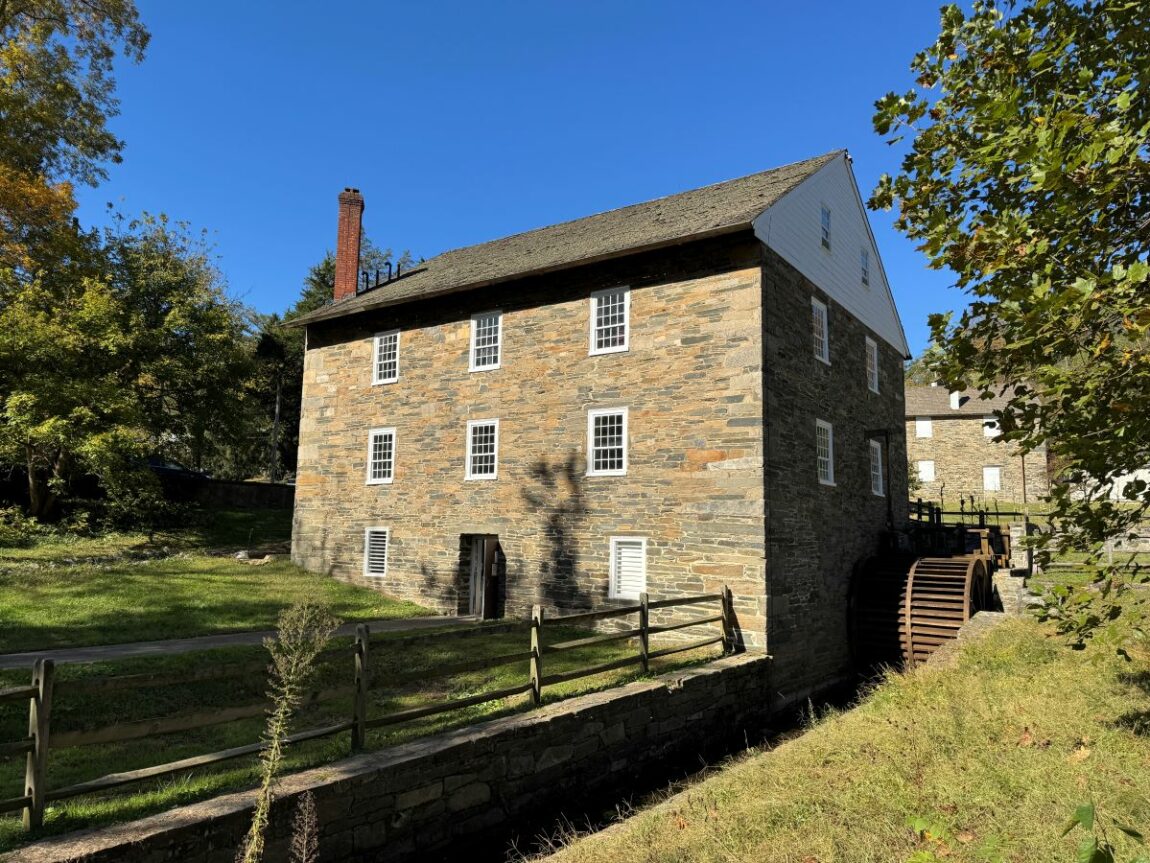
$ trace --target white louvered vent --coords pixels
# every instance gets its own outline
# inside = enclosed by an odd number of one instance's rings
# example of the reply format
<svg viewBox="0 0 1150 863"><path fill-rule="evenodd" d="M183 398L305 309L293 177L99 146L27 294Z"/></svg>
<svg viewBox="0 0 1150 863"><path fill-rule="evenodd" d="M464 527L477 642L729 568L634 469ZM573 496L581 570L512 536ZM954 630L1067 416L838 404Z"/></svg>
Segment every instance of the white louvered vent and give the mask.
<svg viewBox="0 0 1150 863"><path fill-rule="evenodd" d="M381 577L386 576L387 568L387 555L389 544L389 530L385 528L369 528L365 532L364 571L365 576Z"/></svg>
<svg viewBox="0 0 1150 863"><path fill-rule="evenodd" d="M611 543L612 556L611 565L611 598L637 599L646 589L646 538L612 538Z"/></svg>

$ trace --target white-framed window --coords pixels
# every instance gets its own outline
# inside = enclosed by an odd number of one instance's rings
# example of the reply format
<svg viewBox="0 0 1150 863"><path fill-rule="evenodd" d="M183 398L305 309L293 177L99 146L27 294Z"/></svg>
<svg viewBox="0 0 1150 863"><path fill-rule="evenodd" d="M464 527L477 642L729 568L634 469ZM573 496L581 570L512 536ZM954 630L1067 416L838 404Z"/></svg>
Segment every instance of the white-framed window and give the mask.
<svg viewBox="0 0 1150 863"><path fill-rule="evenodd" d="M387 573L387 566L390 535L389 527L373 527L365 529L364 550L364 561L363 574L368 577L385 577Z"/></svg>
<svg viewBox="0 0 1150 863"><path fill-rule="evenodd" d="M638 599L641 593L646 592L646 557L647 539L643 537L610 537L610 568L609 599Z"/></svg>
<svg viewBox="0 0 1150 863"><path fill-rule="evenodd" d="M871 489L873 494L881 497L885 495L884 485L883 454L880 442L872 439L869 443Z"/></svg>
<svg viewBox="0 0 1150 863"><path fill-rule="evenodd" d="M879 356L877 343L868 336L865 341L866 363L866 373L868 388L871 392L879 393Z"/></svg>
<svg viewBox="0 0 1150 863"><path fill-rule="evenodd" d="M915 434L916 438L929 438L933 437L933 429L932 418L928 417L915 417Z"/></svg>
<svg viewBox="0 0 1150 863"><path fill-rule="evenodd" d="M366 484L384 484L393 482L395 459L396 432L394 428L376 428L369 431Z"/></svg>
<svg viewBox="0 0 1150 863"><path fill-rule="evenodd" d="M822 248L827 250L831 250L831 211L829 207L824 204L821 207L820 222L821 220L820 240Z"/></svg>
<svg viewBox="0 0 1150 863"><path fill-rule="evenodd" d="M983 466L983 483L984 491L991 492L1001 492L1002 488L1002 466L992 465Z"/></svg>
<svg viewBox="0 0 1150 863"><path fill-rule="evenodd" d="M870 268L869 251L866 249L860 249L860 280L863 287L870 287Z"/></svg>
<svg viewBox="0 0 1150 863"><path fill-rule="evenodd" d="M817 474L819 482L825 485L834 485L834 452L833 429L831 424L821 420L816 420L816 436Z"/></svg>
<svg viewBox="0 0 1150 863"><path fill-rule="evenodd" d="M625 286L592 292L590 306L590 339L589 354L594 355L628 351L629 347L629 323L630 289Z"/></svg>
<svg viewBox="0 0 1150 863"><path fill-rule="evenodd" d="M812 309L812 324L814 356L825 363L830 364L828 314L827 305L812 297L811 301Z"/></svg>
<svg viewBox="0 0 1150 863"><path fill-rule="evenodd" d="M949 403L952 410L960 410L964 400L961 392L955 391L949 392Z"/></svg>
<svg viewBox="0 0 1150 863"><path fill-rule="evenodd" d="M497 479L498 466L499 419L473 420L467 423L467 453L465 478L469 480L482 479Z"/></svg>
<svg viewBox="0 0 1150 863"><path fill-rule="evenodd" d="M397 329L376 334L373 340L372 385L395 383L399 377L399 351L400 331Z"/></svg>
<svg viewBox="0 0 1150 863"><path fill-rule="evenodd" d="M998 437L1001 433L1001 428L998 419L993 416L988 416L983 418L983 433L985 437L990 438Z"/></svg>
<svg viewBox="0 0 1150 863"><path fill-rule="evenodd" d="M492 311L476 314L471 317L469 372L498 369L501 361L501 345L502 311Z"/></svg>
<svg viewBox="0 0 1150 863"><path fill-rule="evenodd" d="M921 460L916 463L918 478L920 482L935 482L935 462L932 460Z"/></svg>
<svg viewBox="0 0 1150 863"><path fill-rule="evenodd" d="M592 410L588 412L587 473L592 476L607 475L623 475L627 473L628 409L624 407Z"/></svg>

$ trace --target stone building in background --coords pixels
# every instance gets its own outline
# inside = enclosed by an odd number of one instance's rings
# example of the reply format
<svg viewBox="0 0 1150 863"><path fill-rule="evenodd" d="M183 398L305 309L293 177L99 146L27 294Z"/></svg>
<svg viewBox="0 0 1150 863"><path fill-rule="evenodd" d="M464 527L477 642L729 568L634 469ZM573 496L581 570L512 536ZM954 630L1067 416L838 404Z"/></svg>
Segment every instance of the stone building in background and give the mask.
<svg viewBox="0 0 1150 863"><path fill-rule="evenodd" d="M994 411L1006 405L1006 396L983 400L976 391L950 392L945 387L908 385L906 389L906 432L911 471L917 476L919 485L914 495L927 500L948 502L957 506L958 497L973 497L978 501L1033 502L1049 494L1050 482L1046 446L1021 457L1015 444L1001 441Z"/></svg>
<svg viewBox="0 0 1150 863"><path fill-rule="evenodd" d="M356 264L363 198L355 189L341 194L334 302L300 320L307 333L293 547L296 563L452 614L525 616L533 603L557 611L630 603L644 590L653 600L731 588L743 641L775 656L775 684L785 700L832 681L848 668L847 587L855 562L875 552L885 527L905 521L907 501L902 367L907 344L846 153L840 151L755 175L441 254L399 274L384 274L362 290Z"/></svg>

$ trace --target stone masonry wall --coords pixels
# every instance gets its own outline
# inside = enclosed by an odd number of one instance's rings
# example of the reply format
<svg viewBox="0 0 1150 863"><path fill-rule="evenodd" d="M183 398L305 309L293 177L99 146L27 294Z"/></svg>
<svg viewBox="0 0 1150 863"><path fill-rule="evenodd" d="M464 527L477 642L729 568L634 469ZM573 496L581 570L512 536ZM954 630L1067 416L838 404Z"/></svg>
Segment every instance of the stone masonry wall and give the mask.
<svg viewBox="0 0 1150 863"><path fill-rule="evenodd" d="M889 516L898 527L906 521L907 503L903 357L777 255L768 251L764 268L764 365L766 369L768 580L767 651L776 659L772 679L781 700L792 701L848 672L851 662L848 633L848 594L853 569L860 560L876 553ZM835 485L821 485L817 477L815 422L819 418L833 426ZM883 498L871 493L868 440L878 430L889 432L889 446L883 448L889 480ZM828 305L830 365L814 356L811 323L811 296ZM865 369L865 339L869 334L879 345L880 375L878 395L868 390Z"/></svg>
<svg viewBox="0 0 1150 863"><path fill-rule="evenodd" d="M932 437L916 438L916 423L913 417L906 419L906 432L911 469L915 469L919 460L933 460L935 464L935 481L922 483L912 496L935 501L944 498L948 509L957 507L957 497L973 495L977 500L998 500L1016 503L1026 500L1032 502L1049 494L1049 481L1045 446L1025 456L1025 499L1023 493L1023 461L1015 445L984 434L982 416L963 416L932 417ZM997 493L984 491L983 466L1001 466L1001 491Z"/></svg>
<svg viewBox="0 0 1150 863"><path fill-rule="evenodd" d="M506 559L503 603L508 616L525 616L536 602L554 611L608 604L609 537L647 536L647 583L652 599L732 588L746 643L761 646L765 629L760 271L762 246L748 235L700 242L627 259L310 327L306 356L292 557L297 563L450 613L468 609L467 534L497 534ZM587 410L613 406L629 408L629 468L627 476L586 476ZM616 285L630 285L630 347L626 353L588 356L590 292ZM500 419L498 480L465 481L465 438L468 419ZM503 310L502 366L494 371L468 372L470 315L493 309ZM390 485L365 485L368 429L391 426L397 429L395 477ZM401 328L399 381L374 387L371 383L372 334L397 327ZM364 529L385 526L391 531L387 578L363 578Z"/></svg>
<svg viewBox="0 0 1150 863"><path fill-rule="evenodd" d="M679 769L697 769L701 759L714 759L762 738L770 714L768 678L769 658L745 653L692 669L553 704L523 715L507 717L283 777L272 810L266 861L285 861L291 818L299 795L308 790L316 796L322 861L408 861L434 859L453 843L475 849L481 842L497 848L516 838L521 847L533 837L524 825L553 823L563 812L577 820L583 805L634 789L636 776L647 774L665 781ZM249 822L255 792L243 792L174 810L131 823L44 841L1 857L3 863L60 863L82 859L86 863L231 863Z"/></svg>

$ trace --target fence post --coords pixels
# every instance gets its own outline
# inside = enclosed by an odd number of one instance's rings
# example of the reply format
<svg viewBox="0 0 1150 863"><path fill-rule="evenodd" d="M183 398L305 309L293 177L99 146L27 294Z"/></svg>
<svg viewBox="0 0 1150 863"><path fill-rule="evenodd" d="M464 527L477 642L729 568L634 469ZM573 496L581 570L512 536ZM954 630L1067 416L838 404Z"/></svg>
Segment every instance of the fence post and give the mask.
<svg viewBox="0 0 1150 863"><path fill-rule="evenodd" d="M542 685L542 647L541 630L543 622L543 608L539 605L533 605L532 609L531 632L531 663L530 670L532 703L537 706L541 703Z"/></svg>
<svg viewBox="0 0 1150 863"><path fill-rule="evenodd" d="M46 772L49 743L49 730L54 677L54 660L41 658L34 662L32 684L38 691L29 699L29 736L33 738L34 748L27 753L25 784L25 794L32 799L23 811L23 827L26 831L42 827L45 807Z"/></svg>
<svg viewBox="0 0 1150 863"><path fill-rule="evenodd" d="M649 598L647 592L640 592L640 620L639 645L641 670L646 674L649 670Z"/></svg>
<svg viewBox="0 0 1150 863"><path fill-rule="evenodd" d="M730 654L735 652L736 646L734 619L733 597L729 586L724 585L721 592L721 607L722 619L721 623L724 642L724 652Z"/></svg>
<svg viewBox="0 0 1150 863"><path fill-rule="evenodd" d="M359 624L356 629L355 650L355 685L353 723L351 731L351 750L356 751L364 749L366 738L367 699L369 687L369 677L368 656L370 633L368 624Z"/></svg>

